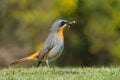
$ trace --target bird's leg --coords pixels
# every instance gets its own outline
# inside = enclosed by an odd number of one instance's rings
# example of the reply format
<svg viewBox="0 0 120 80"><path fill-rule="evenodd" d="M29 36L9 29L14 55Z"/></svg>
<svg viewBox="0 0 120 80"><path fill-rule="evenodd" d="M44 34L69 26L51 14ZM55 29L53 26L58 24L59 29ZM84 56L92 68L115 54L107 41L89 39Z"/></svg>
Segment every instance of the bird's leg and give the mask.
<svg viewBox="0 0 120 80"><path fill-rule="evenodd" d="M46 63L47 67L50 68L48 59L47 58ZM54 71L56 70L54 69L56 68L52 67Z"/></svg>
<svg viewBox="0 0 120 80"><path fill-rule="evenodd" d="M47 58L46 63L47 67L50 68L48 59Z"/></svg>
<svg viewBox="0 0 120 80"><path fill-rule="evenodd" d="M38 61L38 64L37 62L36 67L40 67L39 66L42 62L43 61Z"/></svg>

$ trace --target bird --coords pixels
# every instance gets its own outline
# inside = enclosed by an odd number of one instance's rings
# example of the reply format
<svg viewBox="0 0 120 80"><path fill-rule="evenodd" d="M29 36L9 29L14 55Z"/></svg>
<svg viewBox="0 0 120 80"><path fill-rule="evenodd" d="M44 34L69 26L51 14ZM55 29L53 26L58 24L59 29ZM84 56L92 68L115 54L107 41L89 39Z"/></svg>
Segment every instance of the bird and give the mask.
<svg viewBox="0 0 120 80"><path fill-rule="evenodd" d="M41 49L35 53L31 55L15 61L16 62L13 62L9 65L15 65L22 62L27 61L37 61L36 67L37 67L42 63L46 63L47 66L50 67L49 64L49 62L56 60L61 54L64 48L64 37L63 32L64 34L65 27L70 26L70 25L75 23L75 21L68 22L67 20L61 19L57 19L52 25L50 29L50 32Z"/></svg>

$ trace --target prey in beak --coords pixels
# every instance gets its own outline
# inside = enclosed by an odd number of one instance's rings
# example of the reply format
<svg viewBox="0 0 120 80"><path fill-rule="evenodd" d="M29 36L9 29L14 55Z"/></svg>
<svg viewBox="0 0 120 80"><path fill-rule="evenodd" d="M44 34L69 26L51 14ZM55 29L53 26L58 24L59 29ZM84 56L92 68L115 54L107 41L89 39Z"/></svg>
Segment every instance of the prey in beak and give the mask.
<svg viewBox="0 0 120 80"><path fill-rule="evenodd" d="M75 19L74 21L69 22L68 25L68 31L69 29L71 26L71 25L76 23Z"/></svg>

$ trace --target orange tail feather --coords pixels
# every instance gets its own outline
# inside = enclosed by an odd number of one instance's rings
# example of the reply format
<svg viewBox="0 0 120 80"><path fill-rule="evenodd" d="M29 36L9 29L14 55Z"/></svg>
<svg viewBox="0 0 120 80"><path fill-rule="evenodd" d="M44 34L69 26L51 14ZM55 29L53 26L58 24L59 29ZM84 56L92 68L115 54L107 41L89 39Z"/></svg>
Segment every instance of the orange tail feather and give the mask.
<svg viewBox="0 0 120 80"><path fill-rule="evenodd" d="M22 62L27 61L33 61L37 60L37 56L39 56L39 51L27 57L23 58L11 63L10 65L15 65Z"/></svg>

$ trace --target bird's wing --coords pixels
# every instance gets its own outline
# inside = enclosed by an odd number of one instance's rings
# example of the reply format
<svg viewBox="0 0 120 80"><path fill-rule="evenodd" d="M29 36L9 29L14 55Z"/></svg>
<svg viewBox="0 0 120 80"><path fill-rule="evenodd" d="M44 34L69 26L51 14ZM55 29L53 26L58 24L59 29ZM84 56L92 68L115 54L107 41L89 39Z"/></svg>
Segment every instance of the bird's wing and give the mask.
<svg viewBox="0 0 120 80"><path fill-rule="evenodd" d="M55 37L53 34L50 34L43 45L42 50L41 48L40 53L38 57L38 60L42 60L40 59L42 58L54 47L56 42Z"/></svg>

